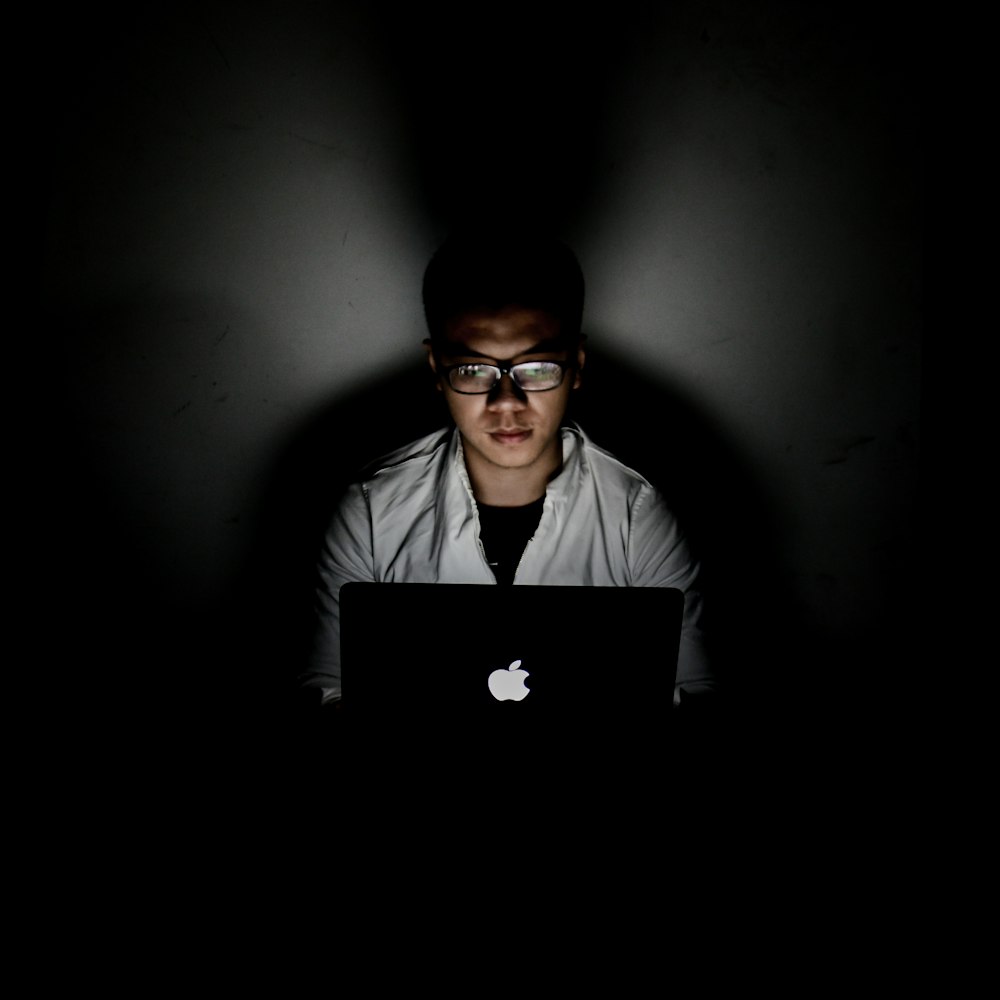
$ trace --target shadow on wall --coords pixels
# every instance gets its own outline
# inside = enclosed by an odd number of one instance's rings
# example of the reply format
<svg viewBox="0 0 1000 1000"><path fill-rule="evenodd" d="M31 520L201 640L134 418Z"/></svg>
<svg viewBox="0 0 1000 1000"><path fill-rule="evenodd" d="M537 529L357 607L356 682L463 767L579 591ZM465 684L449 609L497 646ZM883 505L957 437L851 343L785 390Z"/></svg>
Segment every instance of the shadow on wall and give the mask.
<svg viewBox="0 0 1000 1000"><path fill-rule="evenodd" d="M186 594L184 572L211 561L213 553L197 551L201 536L187 537L182 512L169 505L148 508L122 463L121 417L134 412L144 449L158 446L142 437L141 412L149 411L148 382L164 360L132 358L139 321L128 303L61 325L54 320L49 342L63 365L60 408L48 411L38 458L46 465L37 480L48 496L35 512L47 526L29 593L38 595L39 635L60 684L73 691L74 714L82 704L111 723L117 746L123 726L148 742L150 732L197 731L215 744L235 734L251 742L280 737L295 714L295 680L309 644L315 558L341 489L373 458L447 424L447 411L428 366L419 360L334 400L292 435L273 466L258 479L246 505L256 511L244 543L245 562L219 602ZM761 697L801 685L810 662L799 656L799 627L774 525L760 486L744 462L702 411L674 387L656 380L590 343L586 377L570 413L596 442L658 485L680 518L703 562L709 630L722 674L736 704L759 707ZM178 315L206 304L177 304ZM154 453L141 457L155 466L165 457ZM168 352L185 351L175 335ZM120 402L124 388L131 388L130 403Z"/></svg>
<svg viewBox="0 0 1000 1000"><path fill-rule="evenodd" d="M778 531L759 480L705 411L677 387L650 379L628 362L590 348L586 380L571 412L596 443L645 476L661 491L682 524L702 565L706 637L722 681L734 702L761 709L761 698L776 704L792 688L805 682L791 671L802 643L802 630Z"/></svg>
<svg viewBox="0 0 1000 1000"><path fill-rule="evenodd" d="M307 657L311 636L315 564L326 528L341 493L371 460L447 424L448 413L427 364L413 363L337 399L307 422L291 439L268 472L262 485L256 536L252 539L247 566L229 610L233 633L244 638L245 646L237 652L231 666L254 680L247 690L251 700L246 709L272 722L295 717L296 677Z"/></svg>
<svg viewBox="0 0 1000 1000"><path fill-rule="evenodd" d="M622 360L590 350L586 381L570 412L593 440L658 485L682 520L702 560L713 649L733 702L750 704L769 686L785 679L795 632L793 603L780 570L770 518L752 475L704 415L672 388L654 382ZM293 439L268 478L259 533L236 608L251 629L245 662L254 662L262 710L293 698L293 678L308 648L314 562L336 498L364 464L383 453L442 427L449 419L441 395L435 391L429 370L422 366L405 369L331 404Z"/></svg>

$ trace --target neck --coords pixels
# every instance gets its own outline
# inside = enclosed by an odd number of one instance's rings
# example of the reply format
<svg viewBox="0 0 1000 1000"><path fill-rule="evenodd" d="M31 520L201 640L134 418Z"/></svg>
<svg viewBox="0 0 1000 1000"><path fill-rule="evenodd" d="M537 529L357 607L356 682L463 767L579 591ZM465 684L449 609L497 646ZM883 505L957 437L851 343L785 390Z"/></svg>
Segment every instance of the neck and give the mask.
<svg viewBox="0 0 1000 1000"><path fill-rule="evenodd" d="M479 502L490 506L505 507L519 507L532 503L545 494L548 482L558 474L562 467L562 454L561 443L557 438L553 454L544 456L529 466L514 468L501 467L485 461L469 448L465 452L466 467L475 499Z"/></svg>

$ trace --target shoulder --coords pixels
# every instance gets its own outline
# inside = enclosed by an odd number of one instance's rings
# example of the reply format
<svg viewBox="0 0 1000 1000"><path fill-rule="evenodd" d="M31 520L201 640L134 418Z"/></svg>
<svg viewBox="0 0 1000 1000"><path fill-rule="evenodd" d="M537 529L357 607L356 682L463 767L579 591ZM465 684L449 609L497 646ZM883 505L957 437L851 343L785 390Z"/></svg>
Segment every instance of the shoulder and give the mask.
<svg viewBox="0 0 1000 1000"><path fill-rule="evenodd" d="M455 430L449 427L420 438L373 461L364 468L357 487L372 510L394 509L403 503L411 510L431 503L453 463L456 453Z"/></svg>
<svg viewBox="0 0 1000 1000"><path fill-rule="evenodd" d="M440 470L447 467L447 456L453 449L451 429L443 429L384 455L366 466L359 477L349 484L341 495L327 533L327 548L332 553L336 550L343 551L353 545L358 549L371 550L375 525L385 526L387 516L403 513L401 520L409 523L422 509L433 505Z"/></svg>
<svg viewBox="0 0 1000 1000"><path fill-rule="evenodd" d="M564 445L567 440L574 441L580 469L582 476L591 478L594 483L606 489L614 490L638 501L648 501L658 498L658 491L641 473L621 461L610 452L594 443L578 425L572 424L564 428Z"/></svg>
<svg viewBox="0 0 1000 1000"><path fill-rule="evenodd" d="M390 478L420 469L440 460L451 450L453 443L453 428L444 428L379 457L365 466L362 471L360 482L366 484L380 477Z"/></svg>

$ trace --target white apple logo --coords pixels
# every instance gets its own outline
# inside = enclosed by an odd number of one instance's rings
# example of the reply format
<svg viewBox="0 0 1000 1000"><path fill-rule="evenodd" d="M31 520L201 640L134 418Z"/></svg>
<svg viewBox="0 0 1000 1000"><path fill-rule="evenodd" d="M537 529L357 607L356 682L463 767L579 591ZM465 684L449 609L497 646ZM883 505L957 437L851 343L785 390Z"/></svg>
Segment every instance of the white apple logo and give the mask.
<svg viewBox="0 0 1000 1000"><path fill-rule="evenodd" d="M519 659L512 662L508 668L495 670L488 676L488 686L491 693L498 701L512 700L521 702L530 692L523 681L529 676L529 672L519 668L522 661Z"/></svg>

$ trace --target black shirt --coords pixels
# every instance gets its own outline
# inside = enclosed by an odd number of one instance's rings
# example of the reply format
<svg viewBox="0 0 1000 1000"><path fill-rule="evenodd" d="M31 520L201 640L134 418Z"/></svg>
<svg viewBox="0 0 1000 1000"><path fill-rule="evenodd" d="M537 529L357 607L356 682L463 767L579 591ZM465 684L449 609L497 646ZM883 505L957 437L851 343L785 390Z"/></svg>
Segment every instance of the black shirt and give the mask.
<svg viewBox="0 0 1000 1000"><path fill-rule="evenodd" d="M517 507L498 507L477 503L480 523L480 537L488 562L499 585L510 585L523 552L539 523L545 499L544 495L529 505Z"/></svg>

